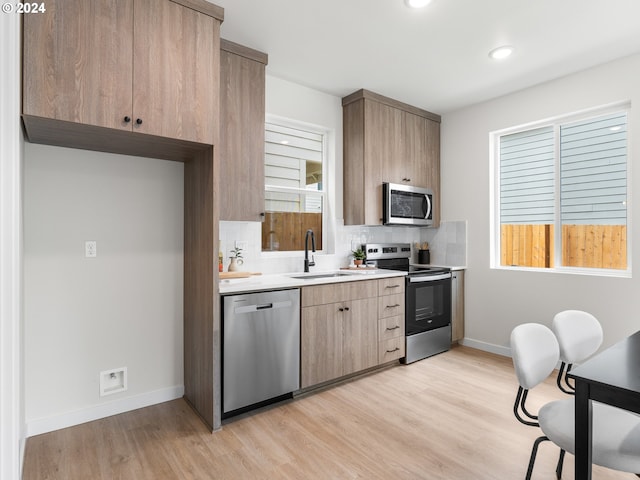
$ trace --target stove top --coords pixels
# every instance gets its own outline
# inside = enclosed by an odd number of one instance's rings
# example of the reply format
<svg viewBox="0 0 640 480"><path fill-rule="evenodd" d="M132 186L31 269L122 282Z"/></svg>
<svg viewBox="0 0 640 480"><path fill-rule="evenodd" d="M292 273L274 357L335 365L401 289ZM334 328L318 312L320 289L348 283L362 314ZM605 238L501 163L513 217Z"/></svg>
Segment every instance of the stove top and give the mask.
<svg viewBox="0 0 640 480"><path fill-rule="evenodd" d="M362 247L366 254L367 258L367 264L374 264L377 268L382 269L398 270L408 272L409 276L418 275L433 275L450 272L450 269L446 267L426 266L414 266L410 265L411 251L411 245L407 243L389 243L387 244L364 244Z"/></svg>

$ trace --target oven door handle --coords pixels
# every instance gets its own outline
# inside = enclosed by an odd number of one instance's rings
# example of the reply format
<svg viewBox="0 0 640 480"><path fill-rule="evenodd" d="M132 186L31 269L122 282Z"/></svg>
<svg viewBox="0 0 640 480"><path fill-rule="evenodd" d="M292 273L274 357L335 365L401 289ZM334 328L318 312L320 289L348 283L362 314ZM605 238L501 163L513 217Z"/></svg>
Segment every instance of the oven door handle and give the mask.
<svg viewBox="0 0 640 480"><path fill-rule="evenodd" d="M409 283L419 283L430 282L440 280L447 279L452 277L451 273L445 273L447 274L431 275L424 275L408 276Z"/></svg>

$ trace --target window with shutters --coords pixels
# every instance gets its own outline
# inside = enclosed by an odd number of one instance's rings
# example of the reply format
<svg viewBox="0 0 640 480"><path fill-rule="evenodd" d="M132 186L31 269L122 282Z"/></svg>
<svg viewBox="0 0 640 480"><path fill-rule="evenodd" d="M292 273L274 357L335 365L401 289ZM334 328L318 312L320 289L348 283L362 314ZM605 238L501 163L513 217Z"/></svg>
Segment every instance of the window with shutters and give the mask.
<svg viewBox="0 0 640 480"><path fill-rule="evenodd" d="M587 273L628 275L630 271L628 231L629 206L627 202L629 182L627 120L627 106L567 117L524 128L516 128L492 133L493 198L492 267L503 268L527 268Z"/></svg>
<svg viewBox="0 0 640 480"><path fill-rule="evenodd" d="M292 251L303 250L306 231L312 229L315 237L316 251L322 251L324 242L323 216L326 202L325 165L325 132L305 125L282 121L279 123L267 122L265 128L265 217L262 227L262 251Z"/></svg>

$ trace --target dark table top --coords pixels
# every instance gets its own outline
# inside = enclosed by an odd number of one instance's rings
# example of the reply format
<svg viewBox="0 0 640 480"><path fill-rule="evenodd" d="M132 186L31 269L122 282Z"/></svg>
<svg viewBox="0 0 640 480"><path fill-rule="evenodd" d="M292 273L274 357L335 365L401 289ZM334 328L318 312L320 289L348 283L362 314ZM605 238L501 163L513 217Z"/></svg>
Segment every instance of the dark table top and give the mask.
<svg viewBox="0 0 640 480"><path fill-rule="evenodd" d="M599 384L640 394L640 330L632 335L601 352L569 372L569 377L581 379L593 384Z"/></svg>

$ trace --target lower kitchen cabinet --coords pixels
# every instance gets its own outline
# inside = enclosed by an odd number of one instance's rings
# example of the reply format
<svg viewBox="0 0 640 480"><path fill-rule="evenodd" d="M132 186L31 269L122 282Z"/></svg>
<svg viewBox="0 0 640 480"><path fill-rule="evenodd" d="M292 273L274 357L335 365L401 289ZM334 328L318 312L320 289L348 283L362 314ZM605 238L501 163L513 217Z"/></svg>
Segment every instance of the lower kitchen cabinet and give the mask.
<svg viewBox="0 0 640 480"><path fill-rule="evenodd" d="M457 270L452 272L452 298L451 313L452 339L452 343L456 343L464 338L464 270Z"/></svg>
<svg viewBox="0 0 640 480"><path fill-rule="evenodd" d="M342 377L378 365L378 315L377 282L374 280L306 287L302 289L301 344L301 389Z"/></svg>

